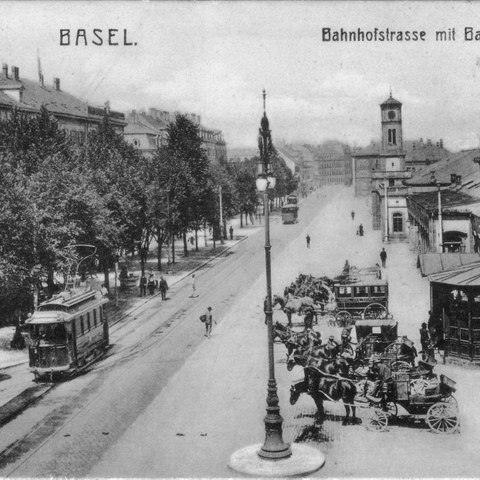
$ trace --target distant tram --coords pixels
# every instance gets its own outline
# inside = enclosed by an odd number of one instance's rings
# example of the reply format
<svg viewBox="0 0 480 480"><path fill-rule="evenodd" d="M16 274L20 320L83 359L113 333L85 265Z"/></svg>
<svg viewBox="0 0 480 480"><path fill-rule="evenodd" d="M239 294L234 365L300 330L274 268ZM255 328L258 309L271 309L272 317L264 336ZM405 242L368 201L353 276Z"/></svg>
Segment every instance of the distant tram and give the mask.
<svg viewBox="0 0 480 480"><path fill-rule="evenodd" d="M79 373L103 355L109 343L109 330L104 308L108 301L100 292L90 290L81 292L65 291L40 304L37 311L25 322L28 326L29 363L30 369L34 374L36 379L47 378L52 380L56 377L66 377Z"/></svg>
<svg viewBox="0 0 480 480"><path fill-rule="evenodd" d="M283 224L290 224L298 222L298 198L296 194L291 194L287 196L287 204L282 206L282 220Z"/></svg>

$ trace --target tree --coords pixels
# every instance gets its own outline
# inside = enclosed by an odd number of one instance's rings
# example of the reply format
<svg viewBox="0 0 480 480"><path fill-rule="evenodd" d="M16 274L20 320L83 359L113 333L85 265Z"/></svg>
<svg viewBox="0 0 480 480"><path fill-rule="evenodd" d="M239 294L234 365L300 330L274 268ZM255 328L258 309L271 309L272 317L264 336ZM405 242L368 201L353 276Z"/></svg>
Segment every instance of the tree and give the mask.
<svg viewBox="0 0 480 480"><path fill-rule="evenodd" d="M157 153L156 160L159 164L159 181L160 189L166 193L169 210L169 225L172 236L176 234L182 234L184 242L184 254L188 255L186 240L187 229L198 227L198 220L202 214L201 204L204 200L204 192L208 184L209 163L206 153L203 148L198 126L184 115L177 115L174 122L170 123L167 128L167 144Z"/></svg>
<svg viewBox="0 0 480 480"><path fill-rule="evenodd" d="M146 165L139 153L123 139L121 135L115 132L109 121L108 116L105 116L97 131L92 131L89 135L88 141L82 153L82 164L85 169L85 173L90 176L95 193L102 199L102 206L106 209L103 225L97 222L91 225L90 238L85 240L97 246L99 254L99 260L105 275L105 282L108 288L109 270L116 259L124 250L134 252L136 247L141 247L142 237L147 220L146 215L146 200L145 173Z"/></svg>

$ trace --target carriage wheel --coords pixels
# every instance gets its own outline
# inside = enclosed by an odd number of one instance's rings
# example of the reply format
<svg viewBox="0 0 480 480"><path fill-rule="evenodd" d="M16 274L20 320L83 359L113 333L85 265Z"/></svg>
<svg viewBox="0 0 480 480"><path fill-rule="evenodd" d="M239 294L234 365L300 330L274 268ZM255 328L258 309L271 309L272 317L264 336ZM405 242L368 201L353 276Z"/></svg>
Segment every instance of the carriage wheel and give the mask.
<svg viewBox="0 0 480 480"><path fill-rule="evenodd" d="M347 311L341 311L336 314L336 326L340 327L344 327L348 326L351 319L351 314Z"/></svg>
<svg viewBox="0 0 480 480"><path fill-rule="evenodd" d="M387 413L378 408L374 408L368 420L367 429L372 431L376 431L380 432L385 431L388 425L388 417Z"/></svg>
<svg viewBox="0 0 480 480"><path fill-rule="evenodd" d="M370 303L364 310L362 314L362 318L365 319L385 319L387 316L387 311L386 307L381 304L377 303Z"/></svg>
<svg viewBox="0 0 480 480"><path fill-rule="evenodd" d="M406 372L411 370L412 368L411 364L407 363L409 362L401 361L396 361L392 363L391 367L393 371L400 372Z"/></svg>
<svg viewBox="0 0 480 480"><path fill-rule="evenodd" d="M453 433L457 428L459 424L458 413L457 407L455 403L451 403L437 402L428 409L426 416L427 423L431 430L436 433Z"/></svg>

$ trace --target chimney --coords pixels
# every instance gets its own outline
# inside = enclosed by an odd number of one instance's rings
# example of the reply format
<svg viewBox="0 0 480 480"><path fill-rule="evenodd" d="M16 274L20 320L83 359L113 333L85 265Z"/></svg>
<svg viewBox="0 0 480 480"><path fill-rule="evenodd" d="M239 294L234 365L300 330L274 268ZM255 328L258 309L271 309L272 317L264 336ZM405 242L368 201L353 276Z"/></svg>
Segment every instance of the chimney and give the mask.
<svg viewBox="0 0 480 480"><path fill-rule="evenodd" d="M420 144L423 144L423 138L420 138L419 141Z"/></svg>
<svg viewBox="0 0 480 480"><path fill-rule="evenodd" d="M8 79L9 78L8 73L8 64L5 64L5 62L2 66L3 75Z"/></svg>
<svg viewBox="0 0 480 480"><path fill-rule="evenodd" d="M134 124L137 124L138 123L138 119L136 110L132 110L131 114L131 118L132 118Z"/></svg>
<svg viewBox="0 0 480 480"><path fill-rule="evenodd" d="M431 146L432 145L431 140L432 139L427 139L427 146Z"/></svg>
<svg viewBox="0 0 480 480"><path fill-rule="evenodd" d="M439 142L436 142L436 147L439 147Z"/></svg>
<svg viewBox="0 0 480 480"><path fill-rule="evenodd" d="M439 146L442 150L443 148L443 139L440 139L439 144Z"/></svg>
<svg viewBox="0 0 480 480"><path fill-rule="evenodd" d="M452 185L454 183L456 183L456 181L457 175L453 173L451 175L451 181Z"/></svg>
<svg viewBox="0 0 480 480"><path fill-rule="evenodd" d="M15 80L19 80L19 71L18 67L14 66L12 66L12 78Z"/></svg>
<svg viewBox="0 0 480 480"><path fill-rule="evenodd" d="M461 185L462 181L462 176L460 175L456 175L456 185L459 186Z"/></svg>
<svg viewBox="0 0 480 480"><path fill-rule="evenodd" d="M201 119L200 115L197 115L198 125L202 124L201 123Z"/></svg>
<svg viewBox="0 0 480 480"><path fill-rule="evenodd" d="M54 77L54 87L56 91L60 91L60 79L58 77Z"/></svg>
<svg viewBox="0 0 480 480"><path fill-rule="evenodd" d="M156 119L156 109L154 108L150 108L149 111L149 115L155 119Z"/></svg>

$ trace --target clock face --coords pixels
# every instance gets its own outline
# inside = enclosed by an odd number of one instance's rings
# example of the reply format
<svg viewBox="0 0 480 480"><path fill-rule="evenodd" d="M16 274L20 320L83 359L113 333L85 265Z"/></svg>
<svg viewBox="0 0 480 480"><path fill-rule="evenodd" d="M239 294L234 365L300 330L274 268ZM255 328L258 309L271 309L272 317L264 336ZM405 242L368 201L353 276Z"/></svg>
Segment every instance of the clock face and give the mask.
<svg viewBox="0 0 480 480"><path fill-rule="evenodd" d="M395 119L395 111L391 110L389 111L388 112L388 118L391 120Z"/></svg>

